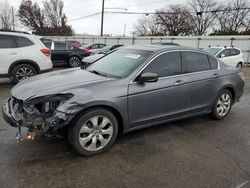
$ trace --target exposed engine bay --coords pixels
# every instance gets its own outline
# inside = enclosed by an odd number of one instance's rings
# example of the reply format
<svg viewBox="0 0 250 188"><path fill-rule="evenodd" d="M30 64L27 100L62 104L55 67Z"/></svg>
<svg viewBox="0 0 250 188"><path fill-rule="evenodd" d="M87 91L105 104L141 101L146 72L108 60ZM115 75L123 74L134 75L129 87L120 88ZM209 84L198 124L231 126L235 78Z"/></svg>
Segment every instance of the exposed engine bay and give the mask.
<svg viewBox="0 0 250 188"><path fill-rule="evenodd" d="M16 136L16 140L22 140L25 138L33 140L36 136L40 135L44 135L49 132L54 134L59 128L63 128L71 120L70 115L57 111L57 108L65 103L69 99L74 96L71 94L63 94L65 95L48 96L37 98L27 101L22 101L17 99L13 97L8 99L8 111L11 115L16 121L17 123L16 127L18 127L18 132ZM23 137L21 133L21 127L28 127L27 137Z"/></svg>

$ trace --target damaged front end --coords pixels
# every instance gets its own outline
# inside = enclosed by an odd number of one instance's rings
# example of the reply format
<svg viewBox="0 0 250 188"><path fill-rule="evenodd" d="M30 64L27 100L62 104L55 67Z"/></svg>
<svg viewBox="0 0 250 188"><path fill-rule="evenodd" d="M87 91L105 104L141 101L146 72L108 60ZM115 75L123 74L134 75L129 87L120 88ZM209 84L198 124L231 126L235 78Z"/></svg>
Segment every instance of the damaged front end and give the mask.
<svg viewBox="0 0 250 188"><path fill-rule="evenodd" d="M73 94L56 94L58 95L40 97L25 101L19 100L13 97L9 98L6 103L3 107L3 115L6 122L13 126L18 128L17 139L23 139L21 133L21 127L28 127L27 139L34 139L35 135L38 134L55 133L58 129L62 128L69 123L73 116L57 110L57 108L64 104L68 100L73 97Z"/></svg>

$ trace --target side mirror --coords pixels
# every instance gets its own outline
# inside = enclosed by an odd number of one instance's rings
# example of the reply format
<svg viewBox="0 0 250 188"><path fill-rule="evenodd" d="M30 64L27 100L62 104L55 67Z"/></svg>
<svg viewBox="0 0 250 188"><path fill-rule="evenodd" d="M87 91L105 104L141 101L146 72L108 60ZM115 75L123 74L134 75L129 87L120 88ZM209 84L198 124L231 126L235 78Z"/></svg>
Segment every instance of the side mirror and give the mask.
<svg viewBox="0 0 250 188"><path fill-rule="evenodd" d="M221 54L220 57L220 58L224 58L225 56L225 54Z"/></svg>
<svg viewBox="0 0 250 188"><path fill-rule="evenodd" d="M158 80L158 76L159 78L158 74L154 73L145 72L147 73L143 73L138 77L137 77L136 81L139 82L143 83L146 82L157 82Z"/></svg>

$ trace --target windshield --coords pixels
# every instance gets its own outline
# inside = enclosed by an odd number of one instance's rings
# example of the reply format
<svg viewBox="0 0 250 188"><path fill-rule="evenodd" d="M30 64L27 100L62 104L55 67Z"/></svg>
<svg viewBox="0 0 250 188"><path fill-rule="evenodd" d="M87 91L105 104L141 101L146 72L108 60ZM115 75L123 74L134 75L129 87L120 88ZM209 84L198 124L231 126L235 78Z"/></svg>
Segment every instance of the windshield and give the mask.
<svg viewBox="0 0 250 188"><path fill-rule="evenodd" d="M111 77L122 78L127 76L131 73L140 65L141 65L152 52L151 51L133 50L125 49L121 49L111 53L97 61L93 64L88 67L87 70L91 72L105 76Z"/></svg>
<svg viewBox="0 0 250 188"><path fill-rule="evenodd" d="M102 50L111 50L109 49L113 46L104 46L104 47L100 49Z"/></svg>
<svg viewBox="0 0 250 188"><path fill-rule="evenodd" d="M221 51L221 49L219 48L205 48L207 49L202 49L205 51L215 56L216 56L219 51Z"/></svg>

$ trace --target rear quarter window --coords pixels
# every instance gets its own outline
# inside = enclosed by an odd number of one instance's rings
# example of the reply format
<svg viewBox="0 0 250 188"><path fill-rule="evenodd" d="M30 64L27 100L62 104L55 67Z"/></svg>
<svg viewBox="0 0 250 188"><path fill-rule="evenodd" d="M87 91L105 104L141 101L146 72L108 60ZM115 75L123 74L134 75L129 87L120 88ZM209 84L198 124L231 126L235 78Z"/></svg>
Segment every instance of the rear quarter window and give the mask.
<svg viewBox="0 0 250 188"><path fill-rule="evenodd" d="M236 50L236 54L239 55L240 54L240 50L236 49L234 50Z"/></svg>
<svg viewBox="0 0 250 188"><path fill-rule="evenodd" d="M51 49L52 42L43 42L43 43L45 46L46 47L50 49Z"/></svg>
<svg viewBox="0 0 250 188"><path fill-rule="evenodd" d="M218 61L216 59L209 56L208 57L211 69L218 69Z"/></svg>

